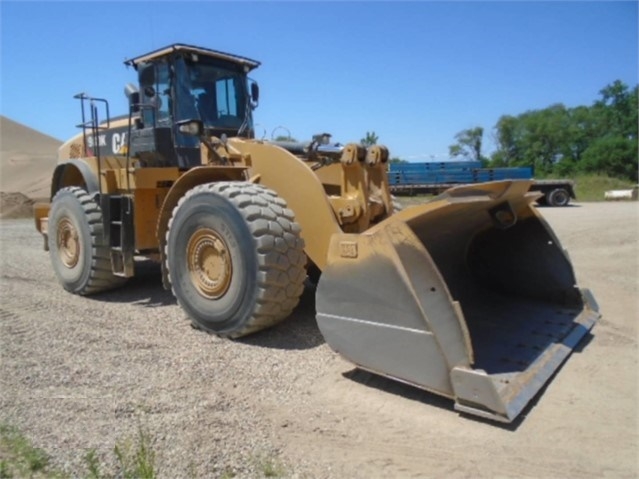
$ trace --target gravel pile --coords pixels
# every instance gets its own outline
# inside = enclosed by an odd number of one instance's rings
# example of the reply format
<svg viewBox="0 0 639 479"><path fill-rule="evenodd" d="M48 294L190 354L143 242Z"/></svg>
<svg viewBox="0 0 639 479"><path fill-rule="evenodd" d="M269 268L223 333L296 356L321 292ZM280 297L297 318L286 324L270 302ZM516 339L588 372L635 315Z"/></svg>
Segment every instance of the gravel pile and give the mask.
<svg viewBox="0 0 639 479"><path fill-rule="evenodd" d="M33 217L33 209L34 201L21 193L13 192L15 193L0 192L0 218L20 218Z"/></svg>

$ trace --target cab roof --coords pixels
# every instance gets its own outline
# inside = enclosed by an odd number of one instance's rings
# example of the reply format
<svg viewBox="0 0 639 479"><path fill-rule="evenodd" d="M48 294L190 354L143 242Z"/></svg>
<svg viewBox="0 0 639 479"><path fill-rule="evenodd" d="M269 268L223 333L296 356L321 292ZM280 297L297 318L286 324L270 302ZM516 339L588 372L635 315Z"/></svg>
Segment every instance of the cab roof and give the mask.
<svg viewBox="0 0 639 479"><path fill-rule="evenodd" d="M177 52L184 52L228 61L242 65L247 67L251 70L259 66L261 62L244 57L214 50L206 48L176 43L130 59L124 60L126 65L132 66L136 69L140 63L151 61L168 55Z"/></svg>

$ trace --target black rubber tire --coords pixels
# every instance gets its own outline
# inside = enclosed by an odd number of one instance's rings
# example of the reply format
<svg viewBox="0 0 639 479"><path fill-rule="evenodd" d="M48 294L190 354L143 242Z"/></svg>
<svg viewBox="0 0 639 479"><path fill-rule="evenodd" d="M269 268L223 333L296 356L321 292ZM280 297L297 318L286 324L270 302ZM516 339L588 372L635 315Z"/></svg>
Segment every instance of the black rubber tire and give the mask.
<svg viewBox="0 0 639 479"><path fill-rule="evenodd" d="M237 338L271 326L286 318L296 306L303 291L306 259L303 241L293 213L276 193L260 185L242 182L219 182L200 185L188 191L175 208L166 233L166 265L172 290L178 302L192 320L194 326L222 337ZM205 258L225 258L214 267L200 264L207 247L216 254L209 253ZM212 279L210 269L224 272ZM200 246L196 238L205 238ZM212 290L201 290L209 286Z"/></svg>
<svg viewBox="0 0 639 479"><path fill-rule="evenodd" d="M89 295L119 287L126 283L126 278L114 276L112 272L109 249L104 239L101 209L86 191L79 187L65 187L58 191L53 199L48 221L48 245L50 257L55 274L66 291L81 295ZM63 242L71 238L66 248Z"/></svg>
<svg viewBox="0 0 639 479"><path fill-rule="evenodd" d="M542 196L540 196L536 201L537 204L541 206L548 206L547 199L546 195Z"/></svg>
<svg viewBox="0 0 639 479"><path fill-rule="evenodd" d="M307 272L307 276L311 286L316 287L318 283L322 273L317 265L311 261L309 261L306 268Z"/></svg>
<svg viewBox="0 0 639 479"><path fill-rule="evenodd" d="M548 205L552 206L559 207L567 206L570 201L570 195L566 189L562 188L557 188L548 193L547 197L547 201Z"/></svg>

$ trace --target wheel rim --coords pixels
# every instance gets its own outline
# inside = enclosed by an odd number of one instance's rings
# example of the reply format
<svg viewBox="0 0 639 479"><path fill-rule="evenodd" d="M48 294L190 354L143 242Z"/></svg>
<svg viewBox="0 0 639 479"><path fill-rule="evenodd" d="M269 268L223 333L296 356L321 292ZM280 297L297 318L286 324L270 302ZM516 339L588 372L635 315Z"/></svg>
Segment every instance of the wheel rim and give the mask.
<svg viewBox="0 0 639 479"><path fill-rule="evenodd" d="M76 266L79 260L81 247L77 230L69 218L64 218L57 224L57 247L59 256L62 263L68 268L72 268Z"/></svg>
<svg viewBox="0 0 639 479"><path fill-rule="evenodd" d="M568 202L567 201L568 196L566 193L562 192L558 192L555 196L555 203L558 205L563 205Z"/></svg>
<svg viewBox="0 0 639 479"><path fill-rule="evenodd" d="M218 299L227 292L232 278L232 263L229 251L225 242L213 229L198 229L191 237L187 246L187 265L192 283L201 295L209 299Z"/></svg>

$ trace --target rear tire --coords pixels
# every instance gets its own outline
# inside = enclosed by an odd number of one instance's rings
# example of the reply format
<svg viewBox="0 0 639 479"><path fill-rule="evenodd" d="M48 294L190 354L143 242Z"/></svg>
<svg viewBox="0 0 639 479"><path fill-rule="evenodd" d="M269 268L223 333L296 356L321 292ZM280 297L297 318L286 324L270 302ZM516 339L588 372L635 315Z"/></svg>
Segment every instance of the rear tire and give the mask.
<svg viewBox="0 0 639 479"><path fill-rule="evenodd" d="M168 226L166 248L166 263L173 294L197 327L224 337L236 338L271 326L288 317L296 305L303 290L306 258L299 228L285 202L272 191L260 185L241 182L220 182L200 185L187 192L175 208Z"/></svg>
<svg viewBox="0 0 639 479"><path fill-rule="evenodd" d="M53 199L48 222L48 246L54 272L65 290L80 295L89 295L118 287L126 283L126 278L114 276L112 272L109 248L104 239L101 209L83 188L76 187L68 187L60 189Z"/></svg>
<svg viewBox="0 0 639 479"><path fill-rule="evenodd" d="M547 196L547 203L551 206L563 207L568 205L570 201L570 196L567 190L563 188L558 188L551 191Z"/></svg>

